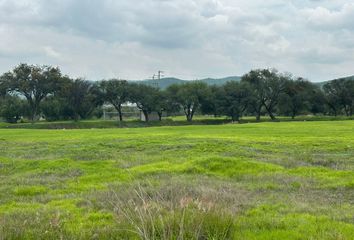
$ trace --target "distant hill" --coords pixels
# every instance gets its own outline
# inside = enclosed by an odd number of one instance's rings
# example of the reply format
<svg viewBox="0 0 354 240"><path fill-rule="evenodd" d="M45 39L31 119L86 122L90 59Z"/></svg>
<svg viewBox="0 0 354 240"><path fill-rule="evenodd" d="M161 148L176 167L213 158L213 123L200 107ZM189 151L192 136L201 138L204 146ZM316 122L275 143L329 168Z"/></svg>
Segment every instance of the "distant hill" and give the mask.
<svg viewBox="0 0 354 240"><path fill-rule="evenodd" d="M315 84L321 87L325 84L329 82L334 80L345 79L354 81L354 75L352 76L345 77L329 80L321 82L318 82Z"/></svg>
<svg viewBox="0 0 354 240"><path fill-rule="evenodd" d="M174 84L182 84L192 80L184 80L176 78L163 78L159 80L155 79L155 80L150 79L137 81L136 80L133 82L137 82L153 86L156 86L162 89L164 89ZM204 82L209 85L222 85L229 81L240 81L241 77L237 76L229 76L231 77L219 78L209 78L197 80L194 81L197 81Z"/></svg>
<svg viewBox="0 0 354 240"><path fill-rule="evenodd" d="M129 80L132 82L142 83L148 85L152 86L156 86L162 89L165 89L171 85L176 84L181 84L185 83L189 81L199 81L204 82L209 85L217 85L219 86L224 84L229 81L240 81L242 77L238 76L229 76L231 77L219 78L208 78L197 80L188 80L171 77L167 78L163 78L159 80L158 79L152 80L153 79L139 80ZM346 79L353 80L354 82L354 75L352 76L351 76L340 78L319 82L315 82L315 84L321 87L328 82L339 79Z"/></svg>
<svg viewBox="0 0 354 240"><path fill-rule="evenodd" d="M354 75L352 76L351 76L340 78L337 79L345 79L350 80L354 80ZM334 80L336 80L335 78Z"/></svg>

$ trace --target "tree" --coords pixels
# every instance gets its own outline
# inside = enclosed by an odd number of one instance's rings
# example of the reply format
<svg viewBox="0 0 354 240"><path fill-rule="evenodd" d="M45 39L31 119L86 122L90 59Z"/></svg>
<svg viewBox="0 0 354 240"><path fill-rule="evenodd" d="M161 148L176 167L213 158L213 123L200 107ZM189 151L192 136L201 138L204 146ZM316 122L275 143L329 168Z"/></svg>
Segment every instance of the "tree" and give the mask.
<svg viewBox="0 0 354 240"><path fill-rule="evenodd" d="M101 103L98 93L97 89L96 84L82 79L76 79L74 80L64 76L61 80L60 88L53 94L48 97L42 102L41 106L41 110L45 117L48 121L73 119L74 121L78 121L80 119L85 119L92 115L95 110Z"/></svg>
<svg viewBox="0 0 354 240"><path fill-rule="evenodd" d="M162 91L160 90L156 92L155 91L154 104L154 109L158 115L159 119L159 121L162 121L162 118L163 112L170 110L173 108L169 107L168 100L168 95L166 91Z"/></svg>
<svg viewBox="0 0 354 240"><path fill-rule="evenodd" d="M49 121L64 120L73 119L74 114L72 108L72 107L68 101L69 100L68 93L73 81L74 80L66 76L65 76L60 79L59 85L55 92L51 94L42 101L40 105L41 112L46 120Z"/></svg>
<svg viewBox="0 0 354 240"><path fill-rule="evenodd" d="M95 90L96 92L95 86L87 80L80 79L76 79L71 82L66 90L64 94L65 98L73 113L73 119L77 122L80 118L83 119L87 118L95 109L99 104Z"/></svg>
<svg viewBox="0 0 354 240"><path fill-rule="evenodd" d="M208 86L208 92L204 98L203 99L200 109L203 115L204 114L214 115L214 117L215 117L221 114L219 107L217 103L219 99L220 95L220 92L223 87L224 86L212 85L210 86Z"/></svg>
<svg viewBox="0 0 354 240"><path fill-rule="evenodd" d="M226 115L231 117L233 122L240 122L240 119L247 108L250 102L250 98L249 98L251 90L248 83L242 82L244 83L233 81L227 82L224 86L220 88L216 96L216 105L219 112Z"/></svg>
<svg viewBox="0 0 354 240"><path fill-rule="evenodd" d="M196 111L201 108L201 106L207 98L208 94L210 94L210 90L206 84L202 82L194 81L183 84L179 85L174 85L170 86L167 90L170 100L171 105L183 110L187 120L189 122L193 120L193 117Z"/></svg>
<svg viewBox="0 0 354 240"><path fill-rule="evenodd" d="M299 78L295 80L291 79L287 81L284 94L280 94L280 100L279 104L280 112L284 114L289 115L294 119L297 115L306 110L310 110L311 97L316 89L315 85L308 81L302 78Z"/></svg>
<svg viewBox="0 0 354 240"><path fill-rule="evenodd" d="M323 88L325 96L325 100L327 105L334 116L336 116L339 114L341 106L340 105L340 101L341 101L340 97L341 93L341 84L333 83L332 81L327 83L323 86Z"/></svg>
<svg viewBox="0 0 354 240"><path fill-rule="evenodd" d="M128 102L131 87L127 81L123 80L112 79L107 81L103 81L99 84L99 88L101 92L104 101L108 102L114 106L119 115L119 121L123 121L122 109L122 105L127 102Z"/></svg>
<svg viewBox="0 0 354 240"><path fill-rule="evenodd" d="M354 80L344 79L338 79L329 82L324 85L323 88L325 93L328 106L330 107L336 117L339 111L343 110L346 115L348 116L352 116L354 111Z"/></svg>
<svg viewBox="0 0 354 240"><path fill-rule="evenodd" d="M262 112L262 108L264 108L271 118L273 120L275 120L274 112L279 100L280 94L284 92L287 80L289 79L289 76L284 74L279 74L277 70L273 69L274 70L264 69L260 69L258 70L253 70L248 73L242 77L241 81L249 83L251 85L253 100L251 106L256 115L256 119L259 120Z"/></svg>
<svg viewBox="0 0 354 240"><path fill-rule="evenodd" d="M314 89L313 89L312 93L309 97L309 102L310 106L309 109L311 113L315 115L320 113L324 114L326 111L326 107L325 109L326 103L326 101L324 93L321 88L317 87Z"/></svg>
<svg viewBox="0 0 354 240"><path fill-rule="evenodd" d="M261 117L262 111L263 106L266 99L266 94L265 77L263 72L266 70L253 70L246 74L242 77L241 82L245 82L248 83L251 87L251 91L252 101L250 104L250 108L252 112L254 112L256 116L256 120L259 121Z"/></svg>
<svg viewBox="0 0 354 240"><path fill-rule="evenodd" d="M133 83L135 84L131 84L130 97L131 102L135 103L137 106L143 113L146 121L149 121L149 114L154 111L156 111L157 106L156 105L157 101L156 100L159 93L159 89L154 87L143 84L139 84Z"/></svg>
<svg viewBox="0 0 354 240"><path fill-rule="evenodd" d="M0 98L5 96L8 92L8 82L6 81L5 74L1 76L0 77Z"/></svg>
<svg viewBox="0 0 354 240"><path fill-rule="evenodd" d="M280 97L280 95L285 91L285 87L288 80L292 78L288 75L284 74L280 74L275 70L266 73L266 80L265 85L266 89L265 94L266 92L264 106L268 114L272 120L275 120L276 118L274 114L276 108L278 104Z"/></svg>
<svg viewBox="0 0 354 240"><path fill-rule="evenodd" d="M2 76L7 83L10 91L18 93L27 99L30 110L30 117L33 122L39 114L40 108L40 104L46 97L55 92L58 88L61 77L62 77L59 68L52 67L48 66L38 66L23 64L19 64L13 71L6 73Z"/></svg>

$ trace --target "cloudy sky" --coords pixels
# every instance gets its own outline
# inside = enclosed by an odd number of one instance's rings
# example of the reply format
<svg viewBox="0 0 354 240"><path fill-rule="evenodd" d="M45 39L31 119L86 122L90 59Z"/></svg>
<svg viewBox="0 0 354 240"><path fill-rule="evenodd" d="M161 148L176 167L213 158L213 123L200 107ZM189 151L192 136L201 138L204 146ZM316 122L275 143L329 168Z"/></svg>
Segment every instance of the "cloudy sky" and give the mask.
<svg viewBox="0 0 354 240"><path fill-rule="evenodd" d="M20 62L59 65L63 72L74 77L84 77L91 80L116 77L127 79L143 79L151 77L158 69L164 70L167 76L172 76L188 79L241 75L253 68L274 67L314 81L324 80L354 74L354 1L345 0L15 0L0 0L0 72L8 71Z"/></svg>

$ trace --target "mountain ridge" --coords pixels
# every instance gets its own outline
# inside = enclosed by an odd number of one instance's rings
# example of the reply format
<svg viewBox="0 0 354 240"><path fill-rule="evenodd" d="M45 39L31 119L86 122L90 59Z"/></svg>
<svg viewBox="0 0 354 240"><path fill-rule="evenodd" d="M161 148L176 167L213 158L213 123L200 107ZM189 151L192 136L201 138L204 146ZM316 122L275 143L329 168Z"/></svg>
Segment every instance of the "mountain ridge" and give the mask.
<svg viewBox="0 0 354 240"><path fill-rule="evenodd" d="M182 84L191 81L198 81L203 82L209 85L222 85L229 81L240 81L242 77L238 76L228 76L230 77L218 78L208 78L192 80L181 79L173 77L162 78L160 79L154 79L136 80L132 80L130 81L149 85L158 87L164 89L174 84Z"/></svg>
<svg viewBox="0 0 354 240"><path fill-rule="evenodd" d="M218 78L214 78L194 79L195 80L189 79L182 79L174 77L167 77L159 79L155 79L133 80L128 80L131 82L140 83L161 88L161 89L165 89L171 85L176 84L181 84L186 83L190 81L197 81L204 82L209 85L215 85L219 86L224 84L229 81L240 81L242 77L240 76L230 76L228 77ZM321 87L328 82L335 80L341 79L345 79L354 80L354 75L350 76L344 77L342 77L334 79L321 81L322 82L315 82L313 83Z"/></svg>

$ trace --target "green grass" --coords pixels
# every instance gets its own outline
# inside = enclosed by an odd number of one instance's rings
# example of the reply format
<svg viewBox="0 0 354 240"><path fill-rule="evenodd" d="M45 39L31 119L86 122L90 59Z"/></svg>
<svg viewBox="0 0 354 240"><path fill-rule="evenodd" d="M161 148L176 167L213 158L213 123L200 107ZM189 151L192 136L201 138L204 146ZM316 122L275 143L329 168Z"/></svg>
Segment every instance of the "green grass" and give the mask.
<svg viewBox="0 0 354 240"><path fill-rule="evenodd" d="M0 120L0 128L9 129L90 129L95 128L99 129L112 128L133 128L150 127L173 126L203 125L219 125L231 123L231 119L224 117L216 117L212 116L196 115L191 123L186 121L185 116L177 116L164 118L162 121L156 121L144 122L134 119L126 119L122 122L115 120L85 120L74 122L76 121L61 121L49 122L44 120L33 123L26 121L14 124L2 122ZM340 116L336 117L330 116L299 116L294 119L287 117L279 116L274 122L286 122L309 121L335 121L354 120L354 117L350 117ZM240 123L248 123L271 122L273 121L268 117L262 117L261 121L256 121L255 117L243 117Z"/></svg>
<svg viewBox="0 0 354 240"><path fill-rule="evenodd" d="M152 127L146 128L116 128L57 130L33 129L0 129L0 239L183 239L353 239L354 232L354 121L311 121L268 123Z"/></svg>

